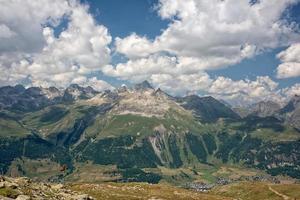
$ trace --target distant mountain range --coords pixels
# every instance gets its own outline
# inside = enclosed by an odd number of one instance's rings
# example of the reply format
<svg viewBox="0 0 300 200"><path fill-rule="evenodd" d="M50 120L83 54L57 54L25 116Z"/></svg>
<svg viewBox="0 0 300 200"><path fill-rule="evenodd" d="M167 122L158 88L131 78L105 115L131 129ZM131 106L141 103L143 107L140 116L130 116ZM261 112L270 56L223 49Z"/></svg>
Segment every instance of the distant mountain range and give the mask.
<svg viewBox="0 0 300 200"><path fill-rule="evenodd" d="M264 118L264 117L268 117L272 116L284 121L285 123L290 125L298 129L300 129L300 117L299 119L300 111L300 96L296 95L287 103L287 104L282 107L277 103L270 101L262 101L246 107L241 107L233 108L233 109L240 117L244 118L248 116L256 116Z"/></svg>
<svg viewBox="0 0 300 200"><path fill-rule="evenodd" d="M173 97L159 89L155 89L146 81L129 88L124 86L113 91L98 92L91 87L83 87L73 84L64 90L60 90L54 87L46 88L33 87L25 89L22 85L0 87L0 173L11 175L23 175L56 181L67 179L74 180L83 174L93 177L99 173L104 180L117 181L144 181L156 183L162 179L171 182L193 180L197 177L203 177L197 172L206 169L215 169L223 165L230 165L256 169L274 175L282 174L300 179L300 97L295 95L286 106L282 107L273 102L260 102L252 106L244 108L233 108L212 97L201 97L194 95L183 97ZM192 171L191 175L186 173L171 175L166 170L185 169ZM217 175L202 176L211 182Z"/></svg>

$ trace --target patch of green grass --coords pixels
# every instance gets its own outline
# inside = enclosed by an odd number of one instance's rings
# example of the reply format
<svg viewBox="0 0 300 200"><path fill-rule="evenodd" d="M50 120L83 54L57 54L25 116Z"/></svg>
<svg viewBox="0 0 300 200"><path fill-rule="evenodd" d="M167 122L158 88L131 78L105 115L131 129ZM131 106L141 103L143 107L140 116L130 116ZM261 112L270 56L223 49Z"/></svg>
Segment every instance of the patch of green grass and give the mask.
<svg viewBox="0 0 300 200"><path fill-rule="evenodd" d="M46 180L51 177L59 175L63 172L60 171L60 164L49 159L37 159L35 160L23 157L22 158L18 158L13 161L10 166L8 170L7 174L16 175L27 176L25 177L34 178L40 180ZM15 174L16 172L21 174Z"/></svg>
<svg viewBox="0 0 300 200"><path fill-rule="evenodd" d="M300 197L300 184L283 184L279 185L272 185L271 187L280 193L281 193L291 198L292 199L296 199Z"/></svg>
<svg viewBox="0 0 300 200"><path fill-rule="evenodd" d="M27 113L21 122L27 127L32 129L44 136L48 136L52 134L53 133L57 133L69 130L73 127L76 120L84 116L84 113L80 112L82 108L80 108L74 104L70 105L68 105L60 104L62 105L50 106L38 111L30 113Z"/></svg>
<svg viewBox="0 0 300 200"><path fill-rule="evenodd" d="M11 198L15 199L19 194L18 192L13 189L9 188L0 188L0 196L8 197Z"/></svg>
<svg viewBox="0 0 300 200"><path fill-rule="evenodd" d="M20 124L16 121L11 119L6 119L0 118L0 137L24 137L28 135L30 135L30 131L26 129Z"/></svg>
<svg viewBox="0 0 300 200"><path fill-rule="evenodd" d="M106 183L102 184L80 184L70 185L69 188L73 190L86 193L90 195L96 199L107 200L145 200L154 199L175 200L173 199L180 200L184 200L189 199L194 200L198 199L205 200L227 200L232 199L227 197L221 197L217 195L196 192L189 190L176 187L165 184L157 184L135 183Z"/></svg>
<svg viewBox="0 0 300 200"><path fill-rule="evenodd" d="M99 124L95 124L93 128L91 128L87 129L87 134L89 135L93 130L94 132L98 129L96 127L103 126L100 124L104 123L104 126L98 136L98 138L103 138L109 136L120 136L124 135L143 136L151 134L153 134L153 130L155 126L157 126L162 123L161 122L158 118L154 117L146 117L128 114L129 115L122 115L108 116L107 120L102 122L98 120Z"/></svg>
<svg viewBox="0 0 300 200"><path fill-rule="evenodd" d="M159 166L161 167L155 168L148 168L143 170L151 172L162 175L162 181L161 179L160 183L167 183L172 185L181 186L187 183L194 182L194 181L198 182L213 183L216 181L217 176L215 176L215 171L216 173L219 169L219 168L215 166L204 164L200 164L200 163L190 167L170 168Z"/></svg>
<svg viewBox="0 0 300 200"><path fill-rule="evenodd" d="M216 172L216 168L212 167L211 168L201 169L199 170L202 175L201 174L201 178L208 182L209 183L214 183L216 181L216 177L212 174L215 172Z"/></svg>
<svg viewBox="0 0 300 200"><path fill-rule="evenodd" d="M283 132L275 132L274 130L266 128L258 129L257 129L251 133L251 136L257 138L261 139L264 141L270 141L274 142L285 141L294 141L300 139L300 133L295 129L291 127L286 127Z"/></svg>
<svg viewBox="0 0 300 200"><path fill-rule="evenodd" d="M94 164L91 162L76 162L74 165L74 173L72 173L65 177L65 181L71 183L97 183L110 182L114 182L122 178L121 174L118 171L118 169L116 165L102 165Z"/></svg>
<svg viewBox="0 0 300 200"><path fill-rule="evenodd" d="M61 107L58 107L54 106L52 107L51 107L49 111L43 114L40 118L40 122L45 123L43 122L54 123L58 121L63 118L66 114L68 114L69 111Z"/></svg>
<svg viewBox="0 0 300 200"><path fill-rule="evenodd" d="M251 200L255 199L272 200L282 200L282 197L279 196L270 190L269 191L268 185L267 183L259 182L241 182L239 183L235 183L223 186L220 186L215 188L211 191L208 193L226 197L230 197L236 199Z"/></svg>
<svg viewBox="0 0 300 200"><path fill-rule="evenodd" d="M127 114L121 115L108 115L104 117L98 117L95 121L93 125L86 130L86 134L91 136L94 135L98 135L99 138L110 136L130 135L137 136L145 136L150 135L154 133L154 128L162 125L168 130L179 133L188 131L190 132L201 133L202 129L201 123L196 122L193 116L186 113L181 113L178 111L170 109L163 118L152 116L147 117L138 115Z"/></svg>

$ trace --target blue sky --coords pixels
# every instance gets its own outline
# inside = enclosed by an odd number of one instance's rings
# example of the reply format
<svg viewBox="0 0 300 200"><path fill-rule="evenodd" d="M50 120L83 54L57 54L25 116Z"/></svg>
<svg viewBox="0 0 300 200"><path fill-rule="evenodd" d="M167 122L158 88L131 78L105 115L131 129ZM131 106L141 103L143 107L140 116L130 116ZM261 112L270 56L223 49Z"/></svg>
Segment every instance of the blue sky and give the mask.
<svg viewBox="0 0 300 200"><path fill-rule="evenodd" d="M109 30L113 37L125 37L134 32L140 35L148 37L150 39L154 39L157 35L161 34L162 30L167 28L169 20L164 20L159 17L154 7L158 4L158 0L129 0L125 1L121 0L99 0L95 1L91 0L82 0L82 2L87 4L90 6L90 10L100 24L104 24ZM252 58L243 60L241 63L235 64L230 67L223 69L211 71L208 73L212 76L224 76L232 78L233 80L237 80L247 78L251 80L255 80L256 76L270 76L278 82L280 83L279 87L286 87L300 82L300 77L285 79L276 79L276 69L280 62L276 57L276 54L286 48L283 47L279 48L273 49ZM300 24L300 5L299 3L288 8L283 16L291 21L294 21ZM115 85L120 85L125 81L121 81L100 75L101 78L110 82ZM116 61L111 61L115 63L125 61L116 56Z"/></svg>
<svg viewBox="0 0 300 200"><path fill-rule="evenodd" d="M94 16L98 23L102 24L108 27L109 31L113 38L118 37L125 37L129 35L134 32L139 35L143 35L149 38L149 39L153 39L162 32L163 29L167 28L169 20L162 20L157 14L155 7L159 2L156 0L129 0L125 1L121 0L81 0L81 2L89 5L89 10ZM118 87L124 83L130 86L132 83L123 80L121 81L115 78L105 76L100 72L96 73L99 78L104 80L108 82L116 87ZM114 55L112 58L112 63L125 62L127 59L120 55Z"/></svg>
<svg viewBox="0 0 300 200"><path fill-rule="evenodd" d="M42 0L35 3L28 1L0 2L0 71L0 85L13 85L21 83L31 86L50 87L48 86L66 87L73 82L85 86L92 86L99 90L110 89L125 84L130 85L147 79L157 88L159 87L173 95L183 95L193 93L201 95L210 95L227 100L232 103L251 103L263 100L272 100L281 103L300 92L300 0L282 0L275 3L271 0L250 1L218 0L114 0Z"/></svg>
<svg viewBox="0 0 300 200"><path fill-rule="evenodd" d="M129 0L125 1L119 0L99 0L95 1L89 0L83 0L82 2L90 5L90 11L92 12L99 23L103 24L108 27L110 32L113 37L125 37L134 32L140 35L145 35L150 38L154 39L158 35L161 33L161 30L166 28L168 24L168 20L162 20L157 14L155 10L155 6L159 2L155 0Z"/></svg>

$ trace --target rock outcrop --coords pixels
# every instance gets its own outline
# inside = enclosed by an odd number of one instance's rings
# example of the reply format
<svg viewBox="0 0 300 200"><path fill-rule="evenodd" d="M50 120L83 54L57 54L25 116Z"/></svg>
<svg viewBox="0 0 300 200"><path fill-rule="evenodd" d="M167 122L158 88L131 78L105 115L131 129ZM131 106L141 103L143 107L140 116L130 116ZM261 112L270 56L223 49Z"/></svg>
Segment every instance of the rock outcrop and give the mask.
<svg viewBox="0 0 300 200"><path fill-rule="evenodd" d="M23 177L14 178L8 177L0 176L0 200L10 200L14 199L19 200L41 200L45 199L60 200L92 200L93 198L86 194L82 194L78 192L68 189L68 187L62 184L35 182L29 178Z"/></svg>

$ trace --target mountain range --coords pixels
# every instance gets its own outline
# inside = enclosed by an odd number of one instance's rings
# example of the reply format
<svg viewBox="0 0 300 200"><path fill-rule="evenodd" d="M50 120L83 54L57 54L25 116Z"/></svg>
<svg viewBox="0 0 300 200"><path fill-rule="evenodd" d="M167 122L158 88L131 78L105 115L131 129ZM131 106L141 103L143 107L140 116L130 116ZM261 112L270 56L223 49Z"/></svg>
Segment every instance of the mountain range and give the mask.
<svg viewBox="0 0 300 200"><path fill-rule="evenodd" d="M74 84L63 90L52 87L48 88L32 87L26 89L21 85L0 87L0 173L13 176L23 175L51 181L74 180L105 181L144 181L154 183L162 181L177 183L199 179L209 182L214 182L220 176L228 176L218 172L226 166L232 166L238 169L255 170L259 173L267 173L273 175L285 175L300 180L300 96L295 96L283 107L273 102L260 102L246 108L233 108L210 96L202 97L195 95L180 97L174 97L159 89L154 89L149 82L145 81L130 88L123 86L115 90L98 92L91 87L84 87Z"/></svg>

